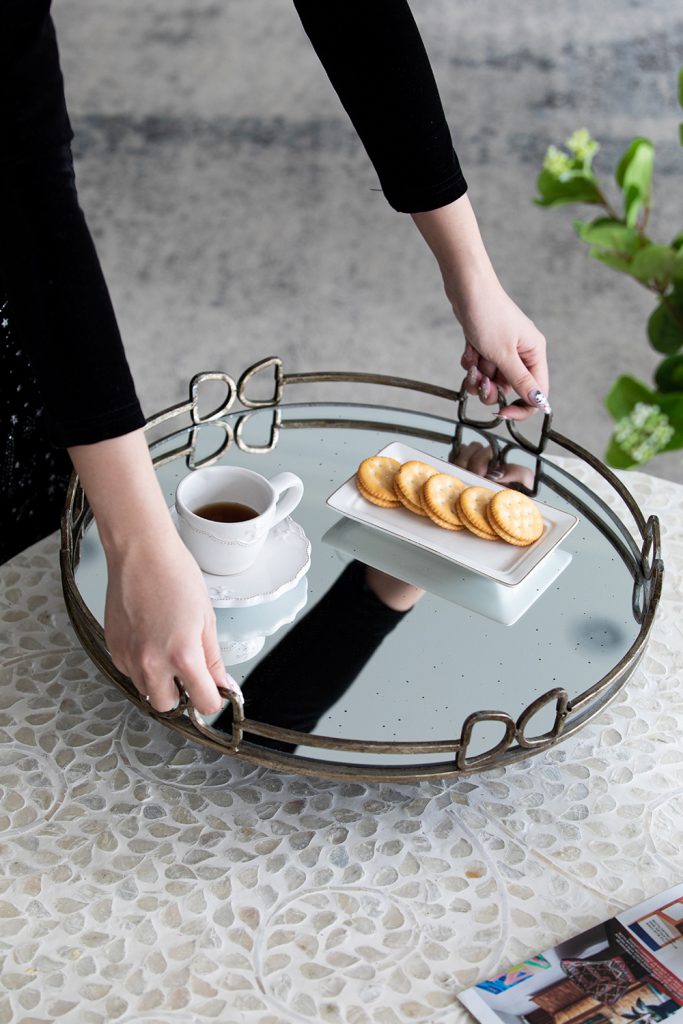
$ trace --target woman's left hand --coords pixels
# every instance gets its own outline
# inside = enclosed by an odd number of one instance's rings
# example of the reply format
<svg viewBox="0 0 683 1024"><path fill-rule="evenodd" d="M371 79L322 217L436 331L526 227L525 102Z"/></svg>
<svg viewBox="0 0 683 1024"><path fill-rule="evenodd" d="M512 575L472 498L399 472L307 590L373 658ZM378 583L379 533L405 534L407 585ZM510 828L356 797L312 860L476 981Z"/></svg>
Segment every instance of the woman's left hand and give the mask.
<svg viewBox="0 0 683 1024"><path fill-rule="evenodd" d="M512 389L520 397L500 414L507 419L525 419L536 411L551 412L547 397L549 381L545 337L507 294L499 282L484 246L474 213L466 194L447 206L430 211L412 214L415 224L437 259L448 298L465 335L466 345L461 364L469 373L467 391L473 394L478 392L483 402L494 405L498 399L498 387L507 396Z"/></svg>
<svg viewBox="0 0 683 1024"><path fill-rule="evenodd" d="M547 402L548 382L548 370L545 338L535 325L510 298L496 279L453 302L454 312L463 329L466 343L460 365L468 372L467 391L471 394L478 394L484 404L495 404L498 400L498 387L507 397L513 389L522 401L508 406L501 411L502 418L524 420L538 409L547 413L551 410Z"/></svg>

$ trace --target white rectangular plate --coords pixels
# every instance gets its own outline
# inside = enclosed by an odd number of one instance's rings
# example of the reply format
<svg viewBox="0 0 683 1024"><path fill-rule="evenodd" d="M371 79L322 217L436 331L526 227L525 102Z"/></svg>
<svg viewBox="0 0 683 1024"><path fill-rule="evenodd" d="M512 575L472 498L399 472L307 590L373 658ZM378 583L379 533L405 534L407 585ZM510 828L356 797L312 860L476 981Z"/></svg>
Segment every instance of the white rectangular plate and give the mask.
<svg viewBox="0 0 683 1024"><path fill-rule="evenodd" d="M528 547L519 547L500 541L483 540L466 531L453 532L442 529L428 519L420 517L404 509L386 509L373 505L361 496L356 486L354 475L328 498L327 504L343 515L449 560L471 571L507 586L517 586L545 558L579 522L575 516L534 499L543 517L544 531L540 539ZM493 492L505 489L505 485L498 485L475 474L399 442L393 442L376 454L401 461L420 460L442 472L457 476L468 485L489 487Z"/></svg>

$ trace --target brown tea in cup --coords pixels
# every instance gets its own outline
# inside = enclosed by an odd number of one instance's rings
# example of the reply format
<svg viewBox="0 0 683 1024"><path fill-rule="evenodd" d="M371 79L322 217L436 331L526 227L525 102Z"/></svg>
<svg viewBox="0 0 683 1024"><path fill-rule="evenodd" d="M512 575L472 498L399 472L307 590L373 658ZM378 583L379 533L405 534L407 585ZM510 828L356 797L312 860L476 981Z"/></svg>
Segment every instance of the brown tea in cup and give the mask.
<svg viewBox="0 0 683 1024"><path fill-rule="evenodd" d="M223 501L206 503L193 510L194 514L202 518L216 522L231 523L243 522L257 517L259 513L250 506L239 502Z"/></svg>

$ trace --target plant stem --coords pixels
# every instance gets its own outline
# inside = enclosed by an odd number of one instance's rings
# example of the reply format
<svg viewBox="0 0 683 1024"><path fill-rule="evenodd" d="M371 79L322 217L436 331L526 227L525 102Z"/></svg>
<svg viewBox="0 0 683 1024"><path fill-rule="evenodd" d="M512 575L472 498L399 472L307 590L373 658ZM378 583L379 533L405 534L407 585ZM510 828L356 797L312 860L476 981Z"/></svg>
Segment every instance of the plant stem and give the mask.
<svg viewBox="0 0 683 1024"><path fill-rule="evenodd" d="M623 222L623 217L613 208L608 199L596 182L595 186L598 196L600 202L604 207L606 211L611 218L620 222Z"/></svg>

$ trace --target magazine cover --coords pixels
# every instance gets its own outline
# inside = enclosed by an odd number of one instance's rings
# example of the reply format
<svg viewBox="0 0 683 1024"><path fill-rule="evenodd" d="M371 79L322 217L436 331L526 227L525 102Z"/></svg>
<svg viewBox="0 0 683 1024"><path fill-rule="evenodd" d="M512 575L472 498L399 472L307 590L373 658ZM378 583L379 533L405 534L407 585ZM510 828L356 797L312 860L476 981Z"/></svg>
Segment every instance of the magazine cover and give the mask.
<svg viewBox="0 0 683 1024"><path fill-rule="evenodd" d="M681 884L577 936L461 993L459 999L483 1024L654 1024L677 1016L677 1024L683 1024L683 888Z"/></svg>

